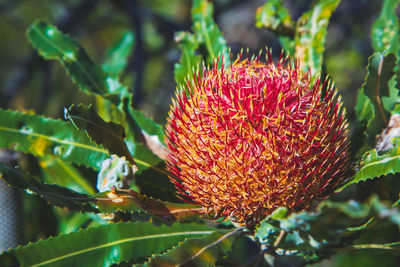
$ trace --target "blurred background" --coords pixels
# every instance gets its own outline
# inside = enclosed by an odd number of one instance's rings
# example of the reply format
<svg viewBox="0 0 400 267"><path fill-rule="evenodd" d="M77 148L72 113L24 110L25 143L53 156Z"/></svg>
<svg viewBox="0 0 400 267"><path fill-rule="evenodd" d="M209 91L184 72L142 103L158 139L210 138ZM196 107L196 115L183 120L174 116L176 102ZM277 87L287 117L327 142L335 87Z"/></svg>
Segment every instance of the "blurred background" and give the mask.
<svg viewBox="0 0 400 267"><path fill-rule="evenodd" d="M129 58L127 68L121 78L134 94L134 105L159 123L164 124L169 107L176 85L174 78L174 64L180 59L180 51L174 39L177 32L191 30L190 0L62 0L0 0L0 107L33 112L56 118L63 118L63 109L73 103L91 104L96 101L78 91L58 62L45 61L31 48L25 36L25 31L33 21L40 18L58 26L61 31L68 33L81 43L94 62L101 64L105 59L108 50L126 33L131 32L134 37L134 46ZM373 52L370 39L371 26L379 14L382 4L380 0L343 0L331 18L327 34L324 70L334 81L341 92L348 110L350 122L352 120L356 94L364 80L368 58ZM214 18L224 35L234 54L244 48L256 53L266 47L271 48L275 57L279 58L282 48L274 33L255 27L255 13L257 8L264 4L266 0L214 0ZM19 226L19 244L56 234L67 227L64 222L58 219L59 213L55 213L43 200L23 195L22 206L15 191L9 196L1 192L0 207L11 203L14 208L23 207L21 215L15 215L8 210L0 212L0 221L5 221L6 217L12 220L11 225ZM343 252L319 265L324 266L368 266L381 257L384 263L391 264L396 262L396 257L387 257L388 252L383 253L374 251L373 255L367 252ZM314 1L302 0L285 0L285 6L291 11L291 16L295 20L312 6ZM41 172L29 156L26 164L31 164L31 170ZM13 161L12 155L7 154L7 160ZM94 173L87 173L95 177Z"/></svg>

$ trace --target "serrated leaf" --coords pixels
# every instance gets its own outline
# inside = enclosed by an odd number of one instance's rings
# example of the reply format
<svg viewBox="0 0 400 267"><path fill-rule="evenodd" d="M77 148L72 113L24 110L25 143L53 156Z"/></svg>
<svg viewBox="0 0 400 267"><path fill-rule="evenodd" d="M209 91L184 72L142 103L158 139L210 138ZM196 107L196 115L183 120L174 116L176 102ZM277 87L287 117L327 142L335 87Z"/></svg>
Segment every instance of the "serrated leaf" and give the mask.
<svg viewBox="0 0 400 267"><path fill-rule="evenodd" d="M90 94L95 94L106 97L116 103L118 103L120 95L128 95L127 89L115 79L109 76L98 66L94 64L82 47L71 37L61 32L54 26L43 21L39 20L33 23L27 30L27 36L30 42L40 55L46 59L53 60L58 60L63 66L68 74L70 75L73 82L77 84L83 92Z"/></svg>
<svg viewBox="0 0 400 267"><path fill-rule="evenodd" d="M286 217L276 220L267 217L255 231L255 236L260 242L265 244L271 248L275 248L278 255L289 255L299 257L303 264L308 263L314 263L329 257L340 248L345 249L355 247L351 244L362 234L373 229L381 231L382 227L386 227L392 225L400 226L400 210L392 207L374 196L364 203L352 200L342 202L326 201L321 202L314 210L304 211L297 213L293 213ZM280 242L276 242L278 235Z"/></svg>
<svg viewBox="0 0 400 267"><path fill-rule="evenodd" d="M213 19L213 4L207 0L193 0L192 4L192 8L193 30L196 36L200 42L204 44L206 48L208 53L207 61L210 65L219 56L223 56L223 61L225 65L229 65L229 53L225 38L224 37L216 24Z"/></svg>
<svg viewBox="0 0 400 267"><path fill-rule="evenodd" d="M1 178L5 180L9 184L16 187L29 193L33 193L37 194L53 205L60 207L65 207L71 210L81 211L85 211L96 212L96 209L90 205L88 200L90 199L89 195L79 193L67 188L60 186L52 184L53 185L45 184L41 183L32 176L26 172L18 168L14 169L0 163Z"/></svg>
<svg viewBox="0 0 400 267"><path fill-rule="evenodd" d="M306 70L310 69L313 76L319 74L321 70L323 59L323 55L325 48L325 41L329 20L332 14L336 9L341 0L320 0L313 8L313 9L303 14L297 23L295 35L296 51L296 58L299 59L302 69Z"/></svg>
<svg viewBox="0 0 400 267"><path fill-rule="evenodd" d="M48 118L36 115L22 113L20 112L0 109L0 147L8 148L26 153L30 153L36 156L55 156L72 163L79 164L95 169L99 169L103 160L109 156L108 151L102 147L91 142L89 138L84 133L79 131L72 125L67 122Z"/></svg>
<svg viewBox="0 0 400 267"><path fill-rule="evenodd" d="M203 209L201 206L190 204L183 204L157 200L140 194L132 190L118 190L115 192L105 192L94 195L93 196L95 203L94 205L102 212L106 212L106 213L119 211L133 213L143 211L145 211L165 221L170 222L178 221L183 222L190 222L198 219Z"/></svg>
<svg viewBox="0 0 400 267"><path fill-rule="evenodd" d="M164 267L175 266L214 266L217 260L228 253L236 239L241 233L240 229L236 229L230 232L222 231L217 231L204 237L188 239L169 251L160 255L155 256L144 266L160 266Z"/></svg>
<svg viewBox="0 0 400 267"><path fill-rule="evenodd" d="M82 175L77 168L59 158L46 157L48 158L41 158L39 163L43 172L44 181L49 184L55 184L69 188L81 193L86 193L91 194L95 193L93 187Z"/></svg>
<svg viewBox="0 0 400 267"><path fill-rule="evenodd" d="M77 266L90 263L91 266L108 266L129 260L138 261L143 260L153 254L160 253L169 249L187 238L196 237L200 237L212 233L213 229L202 225L192 224L182 224L176 223L170 227L163 225L156 227L150 223L134 222L118 223L98 226L65 235L54 237L14 249L7 252L8 256L12 255L18 262L22 266L43 266L47 265L56 266Z"/></svg>
<svg viewBox="0 0 400 267"><path fill-rule="evenodd" d="M281 34L285 34L290 35L294 33L294 29L295 23L293 22L288 10L286 9L282 0L269 0L262 6L257 9L255 18L256 22L256 26L260 28L264 27L271 30L276 31Z"/></svg>
<svg viewBox="0 0 400 267"><path fill-rule="evenodd" d="M107 73L114 77L117 77L121 75L125 69L128 63L128 60L132 52L134 44L134 35L131 31L127 31L123 33L123 34L116 44L107 52L107 56L105 61L102 65L103 70Z"/></svg>
<svg viewBox="0 0 400 267"><path fill-rule="evenodd" d="M353 184L368 180L368 179L377 178L384 175L397 173L400 172L400 152L399 141L398 137L393 139L394 146L392 149L380 155L379 155L377 150L375 148L365 153L361 161L359 169L353 177L349 179L349 181L339 189L341 190Z"/></svg>
<svg viewBox="0 0 400 267"><path fill-rule="evenodd" d="M198 219L200 215L199 213L203 211L201 207L196 205L175 203L163 201L147 197L132 190L125 190L109 191L92 195L82 194L70 189L58 185L41 183L28 173L18 168L14 169L4 165L0 164L1 177L9 184L20 189L30 193L36 194L43 198L51 204L60 207L65 207L74 211L100 213L98 212L108 213L120 211L135 215L139 213L148 213L157 217L166 222L172 222L177 221L188 222L193 221Z"/></svg>
<svg viewBox="0 0 400 267"><path fill-rule="evenodd" d="M124 129L121 125L111 122L105 122L96 112L92 106L87 107L81 104L77 105L71 105L68 109L65 109L65 117L71 121L78 129L86 131L89 137L97 143L102 145L106 148L112 153L124 157L133 165L135 165L135 162L129 151L125 142L124 143L125 134Z"/></svg>
<svg viewBox="0 0 400 267"><path fill-rule="evenodd" d="M372 44L376 52L383 52L392 53L398 56L400 42L399 31L399 20L396 13L396 8L400 2L399 0L384 0L382 8L380 15L373 25L372 30L371 36L372 40Z"/></svg>
<svg viewBox="0 0 400 267"><path fill-rule="evenodd" d="M201 61L202 61L202 57L198 54L196 52L199 47L200 43L196 38L195 35L188 32L178 32L175 37L175 41L177 42L179 47L181 51L181 56L179 62L175 63L174 68L174 74L175 80L178 85L184 85L186 80L193 81L193 73L195 68L200 65Z"/></svg>

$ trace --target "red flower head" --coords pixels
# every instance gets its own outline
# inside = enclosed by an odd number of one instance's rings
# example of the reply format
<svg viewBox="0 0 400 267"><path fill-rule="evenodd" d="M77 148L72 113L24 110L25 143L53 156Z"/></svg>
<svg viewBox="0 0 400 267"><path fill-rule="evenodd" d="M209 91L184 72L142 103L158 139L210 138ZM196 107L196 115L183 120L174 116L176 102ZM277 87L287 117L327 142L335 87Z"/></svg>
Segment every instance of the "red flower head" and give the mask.
<svg viewBox="0 0 400 267"><path fill-rule="evenodd" d="M169 151L168 168L173 175L173 180L182 194L205 208L205 212L214 216L224 216L241 223L257 222L273 212L278 207L286 207L290 210L300 210L309 207L312 201L328 197L342 180L349 169L348 151L349 143L348 126L340 97L331 84L327 86L326 91L322 92L325 84L318 79L312 82L310 72L304 74L295 64L291 64L282 58L276 65L268 53L265 64L258 59L237 59L231 66L219 68L216 61L211 69L204 69L202 74L194 74L194 84L188 82L178 91L170 112L166 128L166 143Z"/></svg>

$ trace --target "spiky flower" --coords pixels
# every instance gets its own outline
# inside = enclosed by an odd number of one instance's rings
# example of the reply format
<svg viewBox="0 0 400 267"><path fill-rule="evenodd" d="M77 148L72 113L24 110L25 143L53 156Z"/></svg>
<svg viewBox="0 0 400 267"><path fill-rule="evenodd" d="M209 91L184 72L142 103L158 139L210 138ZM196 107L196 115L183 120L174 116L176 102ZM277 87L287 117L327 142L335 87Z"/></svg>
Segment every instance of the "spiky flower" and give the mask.
<svg viewBox="0 0 400 267"><path fill-rule="evenodd" d="M245 59L239 58L231 66L219 68L216 61L212 67L194 75L194 83L188 82L178 91L170 112L166 128L167 137L166 141L169 152L168 169L173 175L172 179L183 195L204 207L206 213L215 216L224 216L241 223L254 223L269 215L278 207L286 207L290 210L300 210L309 207L312 201L328 197L343 179L348 169L348 127L341 99L334 87L321 82L317 77L313 83L310 72L304 73L294 64L283 59L275 64L268 53L265 64L259 58Z"/></svg>

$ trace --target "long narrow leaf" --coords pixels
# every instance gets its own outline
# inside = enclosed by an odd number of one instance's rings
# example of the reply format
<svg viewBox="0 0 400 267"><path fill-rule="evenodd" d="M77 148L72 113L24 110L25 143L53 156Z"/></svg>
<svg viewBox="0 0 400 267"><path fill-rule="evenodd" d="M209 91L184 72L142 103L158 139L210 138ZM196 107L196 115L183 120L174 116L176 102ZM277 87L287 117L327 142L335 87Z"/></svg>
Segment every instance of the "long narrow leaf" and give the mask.
<svg viewBox="0 0 400 267"><path fill-rule="evenodd" d="M0 109L0 147L8 148L26 153L30 153L36 156L54 156L73 163L83 165L95 169L99 169L103 160L109 156L109 152L102 147L91 142L89 138L82 132L78 130L70 123L40 116L13 111Z"/></svg>
<svg viewBox="0 0 400 267"><path fill-rule="evenodd" d="M108 51L106 61L102 65L103 70L114 77L117 77L121 75L125 69L128 63L128 59L132 52L134 44L134 35L131 31L126 31L114 46Z"/></svg>
<svg viewBox="0 0 400 267"><path fill-rule="evenodd" d="M144 266L160 266L164 267L175 266L214 266L218 259L231 251L232 246L236 239L241 233L240 229L235 229L235 230L228 232L217 231L204 237L188 239L166 253L152 257L150 261Z"/></svg>
<svg viewBox="0 0 400 267"><path fill-rule="evenodd" d="M84 212L97 212L97 209L89 203L90 197L86 194L82 194L67 188L53 184L52 185L46 184L41 183L32 176L26 172L20 169L14 169L0 163L0 172L1 178L5 180L9 184L27 192L39 195L47 201L52 204L59 207L65 207L71 210L79 211Z"/></svg>
<svg viewBox="0 0 400 267"><path fill-rule="evenodd" d="M102 212L114 212L119 211L133 213L140 211L145 211L165 221L170 222L178 221L185 222L193 221L199 218L199 212L203 211L202 207L197 205L189 204L174 203L155 199L142 195L132 190L119 190L116 192L106 192L94 195L93 198L95 202L94 205Z"/></svg>
<svg viewBox="0 0 400 267"><path fill-rule="evenodd" d="M150 223L129 223L123 223L109 224L91 228L70 234L57 236L8 251L6 257L13 257L22 266L80 266L88 263L92 266L108 266L122 262L132 260L137 262L145 259L153 254L160 253L170 249L187 238L196 237L200 237L212 233L213 229L202 225L190 224L181 224L177 223L171 226L160 225L158 228Z"/></svg>
<svg viewBox="0 0 400 267"><path fill-rule="evenodd" d="M69 188L81 193L86 193L91 194L95 193L93 186L89 183L87 179L83 176L77 168L59 158L48 157L46 158L41 158L39 162L45 179L45 182L49 184L55 184Z"/></svg>
<svg viewBox="0 0 400 267"><path fill-rule="evenodd" d="M226 41L214 20L213 19L213 4L207 0L193 0L192 8L193 26L193 30L197 37L201 42L205 44L208 54L207 61L210 65L219 56L223 56L224 62L225 64L229 64L229 54L227 46Z"/></svg>
<svg viewBox="0 0 400 267"><path fill-rule="evenodd" d="M125 134L123 127L118 124L111 122L105 122L96 112L92 106L87 107L81 104L79 105L71 105L68 109L65 110L65 114L66 118L70 120L78 129L85 130L91 139L97 143L102 145L109 150L112 154L116 154L120 156L125 156L128 161L133 165L135 165L135 161L128 150L126 143L124 142Z"/></svg>
<svg viewBox="0 0 400 267"><path fill-rule="evenodd" d="M325 38L327 31L329 20L332 14L335 10L340 2L340 0L320 0L313 8L313 9L303 14L297 23L295 36L296 48L296 58L300 60L301 67L305 70L310 69L313 75L320 73L322 65L323 55L325 48Z"/></svg>
<svg viewBox="0 0 400 267"><path fill-rule="evenodd" d="M65 207L74 211L100 213L98 212L109 213L119 211L136 215L140 213L147 213L167 222L181 221L186 222L197 220L199 216L199 212L202 212L202 208L196 205L175 203L163 201L147 197L131 190L119 190L116 192L109 191L92 195L82 194L70 189L58 185L41 183L29 174L20 169L14 169L0 163L0 171L1 177L9 184L25 191L36 194L43 198L51 204L60 207Z"/></svg>
<svg viewBox="0 0 400 267"><path fill-rule="evenodd" d="M57 60L62 64L66 71L71 77L74 83L78 85L83 92L90 94L95 94L107 97L114 102L118 103L120 94L125 95L128 93L126 88L115 79L107 75L100 67L93 63L81 46L71 37L61 32L54 26L43 21L39 20L31 25L27 32L27 37L39 54L46 59L53 60Z"/></svg>
<svg viewBox="0 0 400 267"><path fill-rule="evenodd" d="M202 57L198 54L196 52L199 47L200 43L196 38L195 35L187 32L178 32L175 38L181 51L181 56L179 62L175 63L174 68L174 74L175 80L178 85L183 85L186 80L193 81L193 72L196 67L201 63Z"/></svg>

